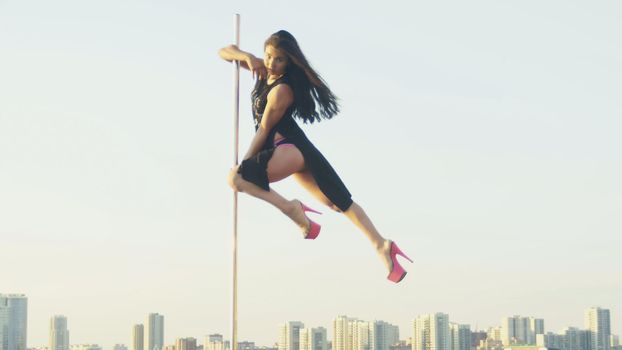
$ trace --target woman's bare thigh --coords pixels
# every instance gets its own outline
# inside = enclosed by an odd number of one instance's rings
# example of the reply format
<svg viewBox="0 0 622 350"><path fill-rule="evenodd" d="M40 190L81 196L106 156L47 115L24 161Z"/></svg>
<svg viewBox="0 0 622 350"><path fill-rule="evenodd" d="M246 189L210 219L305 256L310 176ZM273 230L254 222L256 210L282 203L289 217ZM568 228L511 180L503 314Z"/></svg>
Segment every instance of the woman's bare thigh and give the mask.
<svg viewBox="0 0 622 350"><path fill-rule="evenodd" d="M267 165L267 171L268 179L270 183L279 181L293 174L303 170L305 165L304 158L298 148L291 144L284 144L276 147Z"/></svg>
<svg viewBox="0 0 622 350"><path fill-rule="evenodd" d="M320 189L312 175L309 170L303 170L296 173L295 172L294 177L297 181L301 185L319 201L334 210L340 211L324 194Z"/></svg>

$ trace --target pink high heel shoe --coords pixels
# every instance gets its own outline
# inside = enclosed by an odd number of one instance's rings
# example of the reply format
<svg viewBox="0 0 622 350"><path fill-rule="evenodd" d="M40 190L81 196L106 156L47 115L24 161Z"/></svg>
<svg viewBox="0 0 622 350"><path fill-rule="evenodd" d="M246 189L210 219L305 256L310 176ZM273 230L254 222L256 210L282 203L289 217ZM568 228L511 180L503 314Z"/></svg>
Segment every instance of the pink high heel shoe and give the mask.
<svg viewBox="0 0 622 350"><path fill-rule="evenodd" d="M403 279L407 273L399 263L396 258L396 255L400 255L405 258L412 263L414 262L401 251L397 245L394 242L390 241L390 250L389 252L392 264L391 270L387 278L391 281L395 283L399 283Z"/></svg>
<svg viewBox="0 0 622 350"><path fill-rule="evenodd" d="M304 238L307 239L315 239L319 234L321 229L321 225L318 224L313 221L306 216L306 212L311 212L319 214L323 214L322 213L311 208L307 206L301 202L299 202L305 214L306 219L310 222L310 226L308 231L306 233Z"/></svg>

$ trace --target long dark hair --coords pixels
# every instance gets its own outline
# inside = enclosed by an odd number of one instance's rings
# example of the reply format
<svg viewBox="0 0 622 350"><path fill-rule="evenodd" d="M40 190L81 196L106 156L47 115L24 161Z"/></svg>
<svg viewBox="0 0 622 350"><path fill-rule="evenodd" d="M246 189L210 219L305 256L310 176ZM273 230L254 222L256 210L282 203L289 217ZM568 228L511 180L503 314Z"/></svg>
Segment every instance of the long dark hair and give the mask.
<svg viewBox="0 0 622 350"><path fill-rule="evenodd" d="M265 42L264 48L269 45L283 52L288 58L288 64L286 70L286 74L290 77L289 81L294 93L294 109L293 116L303 120L304 123L318 121L322 119L330 119L339 112L339 106L337 102L337 98L331 91L323 79L310 65L293 35L283 29L271 35ZM316 108L316 101L319 106L319 114Z"/></svg>

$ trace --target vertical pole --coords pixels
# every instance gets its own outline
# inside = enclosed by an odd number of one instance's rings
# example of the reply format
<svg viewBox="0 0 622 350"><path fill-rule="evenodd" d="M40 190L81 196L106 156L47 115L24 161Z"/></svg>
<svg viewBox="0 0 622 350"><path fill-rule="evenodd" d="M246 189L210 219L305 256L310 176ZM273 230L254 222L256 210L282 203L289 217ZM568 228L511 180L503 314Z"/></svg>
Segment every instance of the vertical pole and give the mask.
<svg viewBox="0 0 622 350"><path fill-rule="evenodd" d="M238 192L234 190L233 195L234 199L233 204L233 209L234 213L233 218L233 257L232 306L232 323L231 350L237 350L237 339L238 335L237 330L237 226L238 220L237 216L238 210ZM240 66L239 61L233 60L234 76L234 162L234 166L238 166L239 124L239 76ZM238 48L240 45L239 31L240 25L240 15L235 13L234 20L234 43Z"/></svg>

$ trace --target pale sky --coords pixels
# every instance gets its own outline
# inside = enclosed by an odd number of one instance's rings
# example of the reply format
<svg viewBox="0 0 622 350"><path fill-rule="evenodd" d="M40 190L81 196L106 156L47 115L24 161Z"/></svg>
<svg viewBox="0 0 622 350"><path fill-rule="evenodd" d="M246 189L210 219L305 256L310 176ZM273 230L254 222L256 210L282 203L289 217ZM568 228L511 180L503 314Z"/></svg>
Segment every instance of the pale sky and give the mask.
<svg viewBox="0 0 622 350"><path fill-rule="evenodd" d="M581 2L573 1L333 2L329 1L297 2L123 1L56 1L0 0L0 293L26 293L29 298L29 347L46 345L48 321L53 314L67 315L72 343L129 344L132 324L143 322L149 311L165 315L165 343L219 332L229 338L232 223L232 195L224 180L233 161L232 66L218 58L216 50L232 42L233 13L242 14L242 48L261 57L263 41L273 32L285 28L297 38L306 56L341 99L342 113L332 120L305 127L309 137L330 161L384 236L395 240L416 263L404 265L409 273L399 286L387 281L385 268L367 240L342 216L322 208L326 214L315 218L323 227L319 239L306 242L292 222L266 203L240 195L239 338L270 346L278 338L277 325L290 319L328 328L332 339L332 319L337 315L384 320L400 326L402 340L411 335L410 320L423 313L446 312L452 321L485 328L499 324L502 317L516 314L544 318L547 332L583 324L583 311L592 305L611 309L613 333L622 334L621 224L622 194L622 40L622 4L617 1ZM245 152L253 132L249 100L252 78L244 71L241 78L241 154ZM290 179L274 185L283 195L322 207Z"/></svg>

